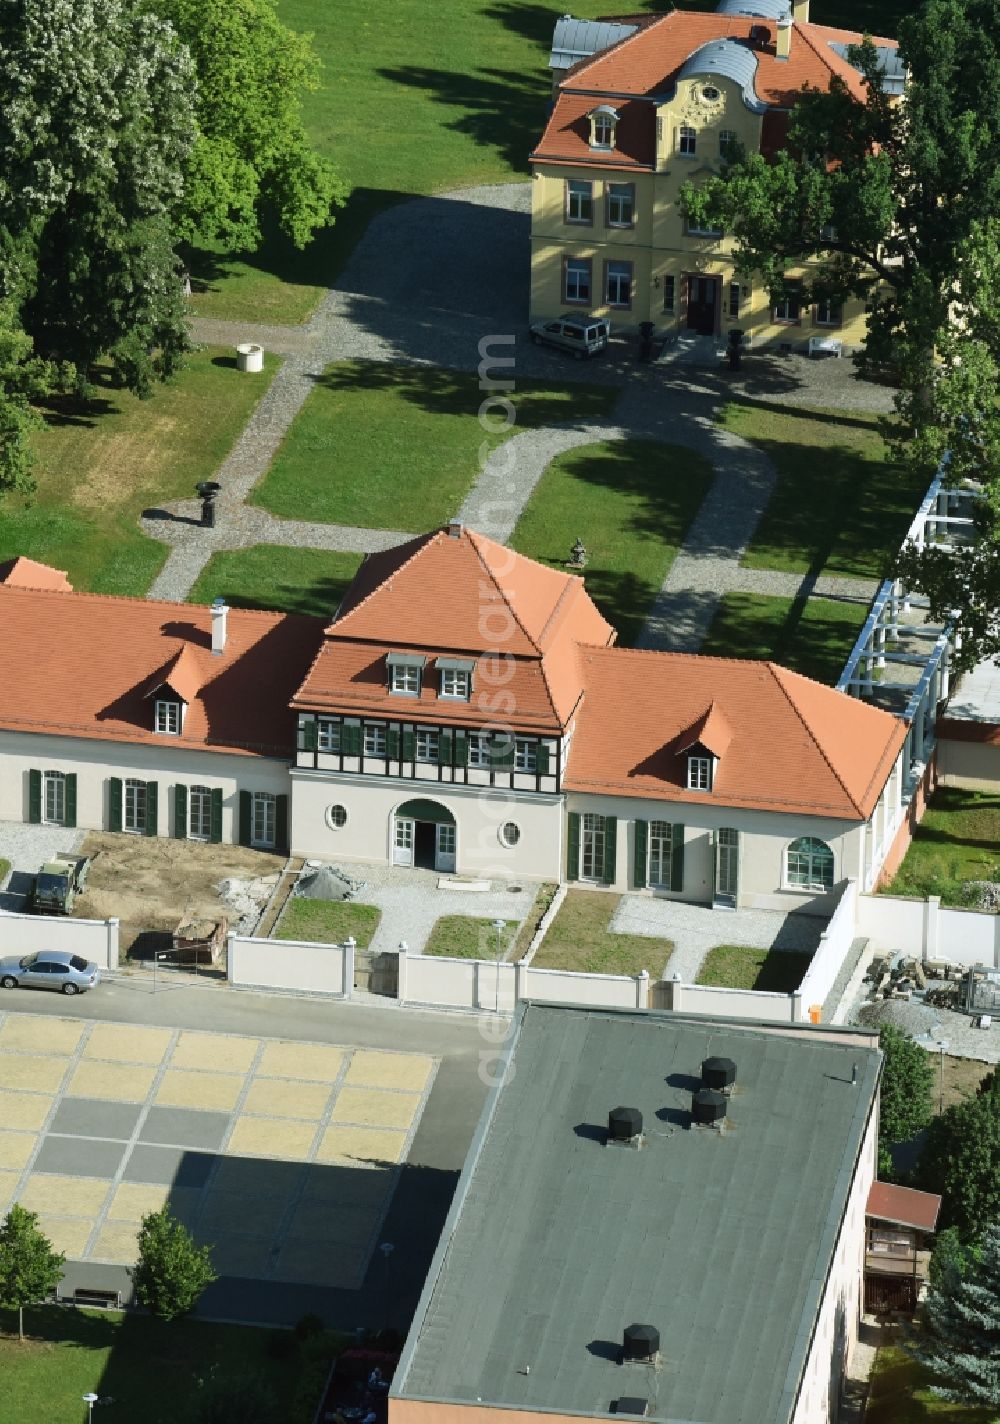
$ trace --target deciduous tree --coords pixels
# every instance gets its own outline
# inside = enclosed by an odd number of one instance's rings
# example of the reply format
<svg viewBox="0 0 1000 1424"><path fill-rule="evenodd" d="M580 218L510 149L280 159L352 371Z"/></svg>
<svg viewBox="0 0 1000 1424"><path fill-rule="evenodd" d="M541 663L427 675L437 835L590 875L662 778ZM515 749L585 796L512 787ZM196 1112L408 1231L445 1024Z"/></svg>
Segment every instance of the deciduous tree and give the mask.
<svg viewBox="0 0 1000 1424"><path fill-rule="evenodd" d="M928 1123L932 1114L933 1066L927 1052L906 1033L890 1025L880 1028L879 1044L884 1056L880 1094L879 1124L880 1172L889 1164L887 1148L912 1137Z"/></svg>
<svg viewBox="0 0 1000 1424"><path fill-rule="evenodd" d="M65 1257L53 1249L50 1242L38 1228L38 1215L15 1203L0 1225L0 1301L6 1308L17 1308L18 1314L19 1339L24 1340L23 1311L25 1306L35 1304L56 1289L61 1278Z"/></svg>
<svg viewBox="0 0 1000 1424"><path fill-rule="evenodd" d="M155 1314L166 1320L171 1320L190 1312L203 1292L217 1277L211 1265L210 1248L197 1246L189 1230L171 1214L168 1206L160 1211L143 1216L138 1237L138 1261L132 1272L136 1297Z"/></svg>
<svg viewBox="0 0 1000 1424"><path fill-rule="evenodd" d="M957 1226L964 1240L977 1239L989 1223L1000 1219L1000 1072L990 1078L987 1090L954 1105L932 1120L916 1171L916 1185L943 1196L940 1226Z"/></svg>

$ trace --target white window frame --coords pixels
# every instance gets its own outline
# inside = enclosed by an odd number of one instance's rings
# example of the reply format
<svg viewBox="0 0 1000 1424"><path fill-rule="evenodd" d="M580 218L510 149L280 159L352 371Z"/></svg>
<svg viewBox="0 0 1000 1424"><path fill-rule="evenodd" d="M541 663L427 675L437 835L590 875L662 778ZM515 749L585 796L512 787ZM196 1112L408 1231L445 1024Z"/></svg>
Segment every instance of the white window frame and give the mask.
<svg viewBox="0 0 1000 1424"><path fill-rule="evenodd" d="M801 891L827 892L832 889L835 879L836 866L834 852L830 846L818 837L798 837L786 847L784 856L785 888ZM825 871L818 876L813 873L815 865L821 863L829 872L829 884L825 877ZM802 867L792 871L792 856L800 860ZM801 845L803 849L793 849Z"/></svg>
<svg viewBox="0 0 1000 1424"><path fill-rule="evenodd" d="M364 726L363 744L364 756L384 760L387 756L387 730L385 726L380 724L373 724Z"/></svg>
<svg viewBox="0 0 1000 1424"><path fill-rule="evenodd" d="M207 842L211 840L212 815L212 789L204 785L191 785L188 790L188 838L197 841ZM195 813L196 801L201 809L202 827L195 828Z"/></svg>
<svg viewBox="0 0 1000 1424"><path fill-rule="evenodd" d="M441 681L440 696L447 699L469 701L471 693L471 675L468 670L450 669L441 669Z"/></svg>
<svg viewBox="0 0 1000 1424"><path fill-rule="evenodd" d="M634 226L636 201L635 185L631 183L609 183L607 190L607 226L617 228L630 229ZM618 217L614 216L616 205L618 209ZM627 209L627 217L621 215Z"/></svg>
<svg viewBox="0 0 1000 1424"><path fill-rule="evenodd" d="M514 770L533 774L537 773L537 760L538 744L531 740L515 737Z"/></svg>
<svg viewBox="0 0 1000 1424"><path fill-rule="evenodd" d="M395 694L409 696L419 696L421 679L419 666L394 664L390 667L390 691Z"/></svg>
<svg viewBox="0 0 1000 1424"><path fill-rule="evenodd" d="M251 801L251 845L257 848L272 849L276 843L276 818L277 798L272 792L253 791ZM259 826L263 831L263 836L258 833Z"/></svg>
<svg viewBox="0 0 1000 1424"><path fill-rule="evenodd" d="M473 732L468 735L467 747L468 751L468 766L473 768L490 769L490 739L488 734L484 733Z"/></svg>
<svg viewBox="0 0 1000 1424"><path fill-rule="evenodd" d="M513 849L518 845L521 838L521 830L519 825L511 819L502 823L498 829L498 837L502 846L507 849Z"/></svg>
<svg viewBox="0 0 1000 1424"><path fill-rule="evenodd" d="M606 269L606 301L609 306L626 309L631 307L634 284L634 264L629 261L616 259L608 262ZM622 299L622 283L625 283L626 295Z"/></svg>
<svg viewBox="0 0 1000 1424"><path fill-rule="evenodd" d="M338 830L346 826L349 816L346 807L341 803L336 803L327 807L325 815L326 824L332 830Z"/></svg>
<svg viewBox="0 0 1000 1424"><path fill-rule="evenodd" d="M137 778L126 778L123 783L122 828L124 832L135 834L145 834L146 830L148 810L148 787L146 782Z"/></svg>
<svg viewBox="0 0 1000 1424"><path fill-rule="evenodd" d="M183 705L177 701L157 698L155 702L154 728L157 734L179 736L183 725Z"/></svg>
<svg viewBox="0 0 1000 1424"><path fill-rule="evenodd" d="M772 319L774 323L779 324L796 325L801 324L803 303L801 291L793 290L782 295L774 304L772 308ZM794 304L795 314L790 314Z"/></svg>
<svg viewBox="0 0 1000 1424"><path fill-rule="evenodd" d="M843 304L834 302L829 298L817 299L815 306L815 324L822 327L839 328L843 325Z"/></svg>
<svg viewBox="0 0 1000 1424"><path fill-rule="evenodd" d="M672 862L672 824L659 820L654 820L649 823L647 876L650 884L661 888L669 888L671 880Z"/></svg>
<svg viewBox="0 0 1000 1424"><path fill-rule="evenodd" d="M603 149L613 149L615 145L616 129L616 121L606 114L598 114L593 117L592 124L592 147Z"/></svg>
<svg viewBox="0 0 1000 1424"><path fill-rule="evenodd" d="M697 143L697 132L691 125L680 125L678 132L678 156L688 158L696 157Z"/></svg>
<svg viewBox="0 0 1000 1424"><path fill-rule="evenodd" d="M66 816L66 775L60 771L48 770L42 774L42 823L52 825L64 825Z"/></svg>
<svg viewBox="0 0 1000 1424"><path fill-rule="evenodd" d="M320 752L331 753L340 753L342 740L342 725L339 721L327 718L319 717L317 721L317 748Z"/></svg>
<svg viewBox="0 0 1000 1424"><path fill-rule="evenodd" d="M564 277L566 300L576 302L590 302L591 294L593 276L591 263L588 259L574 258L567 258ZM585 288L585 295L580 296L581 288ZM571 279L575 279L573 285L571 291Z"/></svg>
<svg viewBox="0 0 1000 1424"><path fill-rule="evenodd" d="M440 734L437 730L423 729L418 729L415 734L415 762L437 764L439 756L440 744Z"/></svg>
<svg viewBox="0 0 1000 1424"><path fill-rule="evenodd" d="M593 184L590 180L567 179L565 222L576 225L593 225Z"/></svg>
<svg viewBox="0 0 1000 1424"><path fill-rule="evenodd" d="M720 158L726 158L730 150L737 140L737 136L735 131L728 129L722 129L719 133L719 152Z"/></svg>
<svg viewBox="0 0 1000 1424"><path fill-rule="evenodd" d="M663 309L664 313L674 313L676 309L676 280L674 274L664 274L662 279L663 285Z"/></svg>
<svg viewBox="0 0 1000 1424"><path fill-rule="evenodd" d="M689 755L687 769L687 789L702 791L712 791L712 765L713 759L709 756Z"/></svg>
<svg viewBox="0 0 1000 1424"><path fill-rule="evenodd" d="M688 235L707 238L720 239L724 236L724 230L720 227L701 227L697 226L689 220L685 220L685 228Z"/></svg>
<svg viewBox="0 0 1000 1424"><path fill-rule="evenodd" d="M605 873L607 822L603 815L596 813L583 813L581 824L580 866L580 878L589 881L599 881Z"/></svg>

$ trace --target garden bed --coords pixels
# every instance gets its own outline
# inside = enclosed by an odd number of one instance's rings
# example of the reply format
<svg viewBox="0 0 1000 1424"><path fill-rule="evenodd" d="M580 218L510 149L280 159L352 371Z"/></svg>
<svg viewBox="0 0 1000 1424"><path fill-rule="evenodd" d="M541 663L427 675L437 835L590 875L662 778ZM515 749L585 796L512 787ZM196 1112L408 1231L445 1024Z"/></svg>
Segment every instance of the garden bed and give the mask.
<svg viewBox="0 0 1000 1424"><path fill-rule="evenodd" d="M809 953L771 949L752 946L722 944L711 949L703 962L696 981L698 985L764 992L793 993L799 988L812 957Z"/></svg>
<svg viewBox="0 0 1000 1424"><path fill-rule="evenodd" d="M494 961L498 956L497 932L492 919L457 914L442 916L435 921L423 951L425 955ZM515 937L516 923L512 921L500 934L500 958L506 960Z"/></svg>
<svg viewBox="0 0 1000 1424"><path fill-rule="evenodd" d="M620 896L595 890L570 889L532 961L532 968L567 970L620 975L638 975L646 968L652 980L658 980L674 947L671 941L652 937L615 933L610 928L610 922L620 901Z"/></svg>
<svg viewBox="0 0 1000 1424"><path fill-rule="evenodd" d="M317 900L304 897L292 897L289 901L272 937L277 939L338 944L353 936L359 949L367 948L378 927L382 913L378 907L351 901L345 902Z"/></svg>

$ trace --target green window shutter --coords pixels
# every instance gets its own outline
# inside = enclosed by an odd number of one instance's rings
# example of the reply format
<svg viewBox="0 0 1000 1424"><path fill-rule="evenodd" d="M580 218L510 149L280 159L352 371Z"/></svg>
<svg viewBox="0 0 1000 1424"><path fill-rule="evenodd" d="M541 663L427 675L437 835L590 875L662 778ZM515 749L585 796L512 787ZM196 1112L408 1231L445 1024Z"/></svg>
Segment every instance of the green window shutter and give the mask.
<svg viewBox="0 0 1000 1424"><path fill-rule="evenodd" d="M276 841L275 850L287 854L288 850L288 795L280 795L276 797L275 812L275 825Z"/></svg>
<svg viewBox="0 0 1000 1424"><path fill-rule="evenodd" d="M175 785L174 790L173 838L180 839L185 839L187 835L187 807L188 797L186 785Z"/></svg>
<svg viewBox="0 0 1000 1424"><path fill-rule="evenodd" d="M299 739L300 749L309 752L315 752L318 747L318 723L314 717L300 720L299 727Z"/></svg>
<svg viewBox="0 0 1000 1424"><path fill-rule="evenodd" d="M355 725L345 725L342 729L342 749L344 754L353 756L361 754L362 736L362 727Z"/></svg>
<svg viewBox="0 0 1000 1424"><path fill-rule="evenodd" d="M77 824L77 776L74 772L65 776L65 814L64 825L71 828L75 828Z"/></svg>
<svg viewBox="0 0 1000 1424"><path fill-rule="evenodd" d="M636 820L635 825L634 856L633 877L634 889L644 888L647 883L647 855L648 825L644 820Z"/></svg>
<svg viewBox="0 0 1000 1424"><path fill-rule="evenodd" d="M577 881L579 874L580 835L580 813L568 812L566 880L571 881Z"/></svg>
<svg viewBox="0 0 1000 1424"><path fill-rule="evenodd" d="M28 772L29 784L29 810L28 817L29 823L40 824L42 819L42 779L40 770L32 769Z"/></svg>
<svg viewBox="0 0 1000 1424"><path fill-rule="evenodd" d="M460 733L456 733L454 740L454 765L465 768L468 764L468 740L465 734Z"/></svg>
<svg viewBox="0 0 1000 1424"><path fill-rule="evenodd" d="M613 817L604 817L605 839L604 862L601 878L603 884L613 884L616 875L617 819Z"/></svg>
<svg viewBox="0 0 1000 1424"><path fill-rule="evenodd" d="M390 728L387 732L387 758L390 760L398 760L400 753L400 735L398 729Z"/></svg>
<svg viewBox="0 0 1000 1424"><path fill-rule="evenodd" d="M404 729L402 733L402 760L405 762L413 762L415 755L415 732L411 729Z"/></svg>
<svg viewBox="0 0 1000 1424"><path fill-rule="evenodd" d="M252 792L245 790L239 790L239 820L238 824L239 844L245 847L250 847L252 839Z"/></svg>
<svg viewBox="0 0 1000 1424"><path fill-rule="evenodd" d="M684 826L679 823L674 823L671 829L670 890L678 892L683 891L684 847Z"/></svg>
<svg viewBox="0 0 1000 1424"><path fill-rule="evenodd" d="M119 778L109 778L109 794L108 801L109 807L108 820L109 830L115 832L121 832L122 825L123 781Z"/></svg>
<svg viewBox="0 0 1000 1424"><path fill-rule="evenodd" d="M513 736L495 736L490 745L490 756L491 766L495 769L510 769L514 767L515 745Z"/></svg>
<svg viewBox="0 0 1000 1424"><path fill-rule="evenodd" d="M449 731L442 731L439 736L438 753L438 763L441 765L452 765L453 734Z"/></svg>
<svg viewBox="0 0 1000 1424"><path fill-rule="evenodd" d="M146 782L146 820L145 835L150 836L156 836L158 829L158 787L156 782Z"/></svg>
<svg viewBox="0 0 1000 1424"><path fill-rule="evenodd" d="M222 820L223 798L221 789L216 788L211 790L210 833L210 842L215 843L222 843Z"/></svg>
<svg viewBox="0 0 1000 1424"><path fill-rule="evenodd" d="M539 775L549 775L550 754L548 746L542 743L538 744L536 758L536 770Z"/></svg>

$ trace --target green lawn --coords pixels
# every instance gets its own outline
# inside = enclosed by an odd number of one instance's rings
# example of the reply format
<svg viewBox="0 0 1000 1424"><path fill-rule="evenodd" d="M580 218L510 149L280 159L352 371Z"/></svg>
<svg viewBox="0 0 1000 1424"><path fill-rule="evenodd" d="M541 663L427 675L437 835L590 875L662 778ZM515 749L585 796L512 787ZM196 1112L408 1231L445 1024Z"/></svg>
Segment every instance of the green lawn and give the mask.
<svg viewBox="0 0 1000 1424"><path fill-rule="evenodd" d="M353 902L333 902L294 897L288 903L279 925L274 932L274 938L325 943L339 943L352 936L362 950L368 946L379 924L381 912L377 907Z"/></svg>
<svg viewBox="0 0 1000 1424"><path fill-rule="evenodd" d="M335 611L362 561L363 555L268 545L258 545L243 549L214 553L188 596L188 602L207 604L221 596L233 607L272 609L288 612L328 617Z"/></svg>
<svg viewBox="0 0 1000 1424"><path fill-rule="evenodd" d="M69 571L71 582L81 590L143 596L168 555L168 546L143 535L135 522L143 509L194 495L196 482L212 477L262 396L278 363L269 358L263 376L238 373L230 355L209 348L193 354L181 375L144 401L100 382L94 399L83 404L62 398L45 407L47 426L34 437L38 489L31 499L8 494L0 507L0 561L21 554Z"/></svg>
<svg viewBox="0 0 1000 1424"><path fill-rule="evenodd" d="M868 606L815 598L800 600L751 594L732 593L724 595L700 652L719 656L770 659L797 672L831 685L836 683L867 616Z"/></svg>
<svg viewBox="0 0 1000 1424"><path fill-rule="evenodd" d="M898 1345L886 1345L878 1350L872 1377L869 1398L865 1414L866 1424L946 1424L989 1424L996 1419L996 1411L953 1403L935 1396L930 1389L931 1377Z"/></svg>
<svg viewBox="0 0 1000 1424"><path fill-rule="evenodd" d="M251 500L279 516L420 533L454 516L479 473L481 445L497 445L519 430L571 419L582 421L609 416L619 393L612 387L520 383L510 397L518 413L514 429L488 435L477 417L483 397L476 374L413 366L358 361L337 363L328 368L293 423L265 479L252 491Z"/></svg>
<svg viewBox="0 0 1000 1424"><path fill-rule="evenodd" d="M900 545L931 476L915 478L883 459L884 446L875 415L733 403L722 410L722 423L766 452L778 471L778 484L742 563L748 566L803 573L884 577L891 558Z"/></svg>
<svg viewBox="0 0 1000 1424"><path fill-rule="evenodd" d="M449 915L438 918L435 922L423 952L428 955L474 959L495 959L497 955L497 933L490 918L461 915ZM500 944L503 959L507 957L515 936L517 924L512 922L500 935Z"/></svg>
<svg viewBox="0 0 1000 1424"><path fill-rule="evenodd" d="M531 907L520 927L516 938L508 955L508 959L515 962L523 958L538 928L540 920L548 910L558 889L558 882L545 881L539 884Z"/></svg>
<svg viewBox="0 0 1000 1424"><path fill-rule="evenodd" d="M932 797L899 870L882 892L891 895L917 896L940 895L944 904L963 906L962 885L969 880L1000 880L1000 796L954 788L939 788Z"/></svg>
<svg viewBox="0 0 1000 1424"><path fill-rule="evenodd" d="M650 937L613 933L608 926L621 897L614 894L571 888L531 963L534 968L575 970L595 973L636 975L646 968L654 981L659 979L673 946L672 942Z"/></svg>
<svg viewBox="0 0 1000 1424"><path fill-rule="evenodd" d="M811 959L810 954L738 945L724 945L711 948L702 965L696 982L702 985L737 989L791 993L798 989Z"/></svg>
<svg viewBox="0 0 1000 1424"><path fill-rule="evenodd" d="M187 1424L208 1385L251 1376L274 1395L280 1420L298 1423L301 1411L293 1405L300 1362L295 1356L277 1361L267 1353L268 1331L187 1320L164 1323L151 1317L113 1315L59 1308L27 1310L25 1323L30 1339L21 1345L15 1337L0 1336L0 1375L3 1381L0 1418L12 1424L86 1424L87 1408L80 1397L89 1391L114 1399L114 1404L94 1409L95 1422L143 1420L143 1424ZM4 1327L16 1331L16 1317L3 1314Z"/></svg>
<svg viewBox="0 0 1000 1424"><path fill-rule="evenodd" d="M632 646L713 477L711 466L697 454L673 445L631 440L605 442L576 449L556 457L542 476L518 523L511 541L516 550L557 567L564 567L575 539L581 538L587 549L586 588L604 614L618 630L620 643Z"/></svg>
<svg viewBox="0 0 1000 1424"><path fill-rule="evenodd" d="M0 885L4 881L11 868L11 862L3 858L0 858Z"/></svg>

